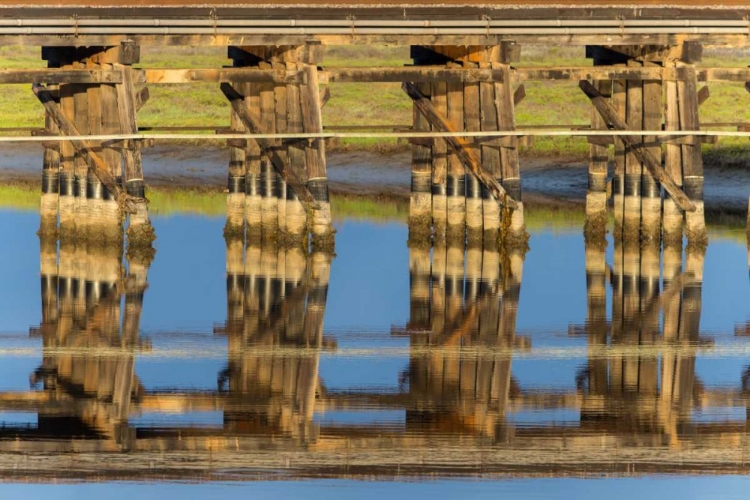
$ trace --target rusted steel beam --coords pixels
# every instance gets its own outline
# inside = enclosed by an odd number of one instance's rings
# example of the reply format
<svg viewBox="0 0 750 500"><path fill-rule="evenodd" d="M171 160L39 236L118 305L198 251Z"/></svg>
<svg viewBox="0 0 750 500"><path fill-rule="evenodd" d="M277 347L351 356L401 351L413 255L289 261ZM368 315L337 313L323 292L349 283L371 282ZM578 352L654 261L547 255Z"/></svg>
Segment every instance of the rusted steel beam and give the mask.
<svg viewBox="0 0 750 500"><path fill-rule="evenodd" d="M260 148L268 157L277 172L286 183L293 188L295 192L307 209L317 208L317 203L312 194L302 181L296 175L293 170L288 168L284 160L279 154L277 149L278 145L273 141L268 139L256 138L255 140ZM225 82L221 84L221 90L230 102L234 111L240 118L249 131L254 134L261 134L266 133L261 127L257 119L252 114L245 103L244 96L237 92L231 84Z"/></svg>
<svg viewBox="0 0 750 500"><path fill-rule="evenodd" d="M661 165L661 161L655 157L651 151L644 147L640 136L623 135L618 137L631 149L633 154L642 162L652 176L660 182L682 210L690 212L697 210L695 206L674 182ZM620 116L615 109L589 81L583 79L578 85L607 123L617 130L627 131L632 129Z"/></svg>
<svg viewBox="0 0 750 500"><path fill-rule="evenodd" d="M494 176L483 167L480 160L472 148L470 143L461 137L445 137L446 142L453 148L461 163L479 179L482 183L493 195L498 203L513 209L517 208L517 203L507 193ZM419 110L429 121L435 131L444 132L457 132L450 122L438 112L430 100L421 93L412 82L404 82L401 87L411 99Z"/></svg>

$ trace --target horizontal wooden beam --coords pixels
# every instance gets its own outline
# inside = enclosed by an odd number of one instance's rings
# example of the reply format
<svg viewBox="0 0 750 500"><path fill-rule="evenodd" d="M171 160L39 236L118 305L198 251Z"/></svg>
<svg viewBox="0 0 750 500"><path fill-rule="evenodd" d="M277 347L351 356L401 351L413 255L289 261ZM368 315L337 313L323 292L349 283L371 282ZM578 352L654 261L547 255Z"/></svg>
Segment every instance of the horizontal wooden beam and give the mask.
<svg viewBox="0 0 750 500"><path fill-rule="evenodd" d="M219 69L146 69L138 71L136 78L137 83L160 84L172 84L204 82L209 83L270 83L299 84L304 82L303 72L297 71L275 70L264 70L252 68L221 68Z"/></svg>
<svg viewBox="0 0 750 500"><path fill-rule="evenodd" d="M440 66L428 66L412 67L341 68L326 68L319 72L319 83L388 82L430 82L437 81L453 83L476 82L503 82L501 70L472 68L447 68ZM136 83L147 84L228 83L266 83L301 84L306 81L302 71L289 71L281 69L235 68L173 69L149 68L134 71ZM594 66L588 67L519 67L512 70L513 77L518 81L537 80L541 81L620 80L684 80L685 68ZM78 83L119 83L123 80L120 72L113 70L98 70L42 68L38 69L0 69L0 84L46 83L51 84ZM750 68L702 68L697 70L698 81L719 81L743 83L750 81Z"/></svg>
<svg viewBox="0 0 750 500"><path fill-rule="evenodd" d="M408 82L417 83L439 81L452 83L475 82L503 82L502 70L470 68L448 68L436 66L432 67L419 66L421 67L387 67L365 68L327 68L320 72L320 83L357 82L394 82L399 83Z"/></svg>
<svg viewBox="0 0 750 500"><path fill-rule="evenodd" d="M67 70L50 68L52 69L6 69L0 70L0 84L53 84L76 83L120 83L122 79L120 72L109 70Z"/></svg>

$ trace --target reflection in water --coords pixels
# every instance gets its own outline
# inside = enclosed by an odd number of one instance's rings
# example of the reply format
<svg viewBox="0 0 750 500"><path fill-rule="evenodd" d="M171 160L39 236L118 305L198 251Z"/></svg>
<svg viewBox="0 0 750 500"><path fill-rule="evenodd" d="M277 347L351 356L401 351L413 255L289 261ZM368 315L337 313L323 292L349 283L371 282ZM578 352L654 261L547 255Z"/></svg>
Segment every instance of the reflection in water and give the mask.
<svg viewBox="0 0 750 500"><path fill-rule="evenodd" d="M501 255L495 250L470 247L465 253L463 247L450 246L446 249L435 247L431 266L429 249L410 248L411 309L410 322L407 326L412 351L408 372L409 398L420 403L406 413L407 425L425 434L446 432L498 438L504 434L503 420L511 387L511 363L513 347L523 343L516 336L516 319L523 267L523 254L518 251L507 256L501 266Z"/></svg>
<svg viewBox="0 0 750 500"><path fill-rule="evenodd" d="M696 359L712 342L699 334L704 254L666 250L615 246L611 266L604 248L586 247L587 321L551 338L539 332L516 332L525 255L478 248L409 249L410 315L407 325L392 327L389 340L408 344L396 389L336 385L329 389L319 367L344 356L354 358L362 372L393 354L373 348L366 353L348 353L341 347L354 333L324 335L324 320L332 256L227 241L227 322L212 333L227 342L226 358L215 374L215 390L195 390L188 384L163 389L140 382L137 361L148 354L150 343L138 336L149 263L121 262L121 256L95 248L61 247L43 241L41 252L43 324L32 333L43 338L43 362L31 375L31 391L0 393L2 411L35 412L36 424L3 426L0 449L23 454L0 454L4 475L27 476L246 479L268 478L269 473L293 476L504 474L518 475L633 474L648 472L749 472L743 459L747 433L748 383L736 379L733 387L710 387L697 376ZM565 389L547 378L528 385L529 375L543 375L558 359L574 360L577 367ZM588 345L583 351L539 354L537 344ZM198 369L189 359L168 363L164 369L179 371ZM741 409L717 420L709 416L713 408Z"/></svg>
<svg viewBox="0 0 750 500"><path fill-rule="evenodd" d="M148 344L139 340L139 326L149 262L131 258L126 275L122 265L122 248L65 244L60 247L58 263L56 242L43 237L41 244L42 324L36 333L42 337L43 352L42 363L30 377L31 388L38 390L30 395L32 400L40 403L37 428L14 432L16 439L40 440L69 438L102 440L104 447L95 449L131 449L136 432L127 426L132 397L142 390L134 373L136 348L147 349ZM42 445L31 449L48 449ZM121 306L124 295L124 315Z"/></svg>
<svg viewBox="0 0 750 500"><path fill-rule="evenodd" d="M219 393L227 396L224 408L224 428L228 433L255 434L263 436L287 436L304 443L314 439L313 416L317 392L320 386L318 373L320 350L334 348L336 343L323 337L323 324L332 256L321 252L306 257L300 248L280 249L273 247L248 246L246 253L241 241L230 241L227 246L227 323L223 332L228 338L228 366L219 376L218 386Z"/></svg>

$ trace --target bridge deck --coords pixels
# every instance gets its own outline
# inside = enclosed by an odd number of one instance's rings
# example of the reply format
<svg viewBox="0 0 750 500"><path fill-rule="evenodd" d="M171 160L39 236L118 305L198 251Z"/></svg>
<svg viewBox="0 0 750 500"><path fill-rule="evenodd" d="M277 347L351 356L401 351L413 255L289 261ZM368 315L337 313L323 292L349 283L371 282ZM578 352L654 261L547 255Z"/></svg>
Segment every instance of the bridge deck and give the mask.
<svg viewBox="0 0 750 500"><path fill-rule="evenodd" d="M116 45L125 40L145 45L297 45L311 42L334 45L353 44L436 45L493 45L505 40L513 40L521 44L616 45L676 45L688 40L733 46L748 45L750 2L727 0L720 7L704 1L671 0L668 5L661 6L654 0L644 0L618 4L600 0L549 5L549 0L506 1L500 0L471 4L463 0L449 0L433 6L428 0L411 0L406 4L398 0L351 2L332 5L329 0L307 0L299 4L278 0L264 0L258 3L246 3L229 0L203 0L199 3L182 0L164 0L157 5L153 0L130 0L124 4L115 0L99 0L87 6L76 6L77 1L36 3L31 0L0 1L0 45L76 46Z"/></svg>

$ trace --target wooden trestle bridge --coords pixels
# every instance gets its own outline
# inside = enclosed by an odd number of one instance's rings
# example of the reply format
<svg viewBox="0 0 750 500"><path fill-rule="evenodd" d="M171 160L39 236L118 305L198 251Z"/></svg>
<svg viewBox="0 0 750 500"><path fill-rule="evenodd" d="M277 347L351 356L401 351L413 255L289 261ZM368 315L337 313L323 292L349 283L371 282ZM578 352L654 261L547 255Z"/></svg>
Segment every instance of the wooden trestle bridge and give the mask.
<svg viewBox="0 0 750 500"><path fill-rule="evenodd" d="M0 69L0 83L31 83L46 112L46 131L35 139L44 143L42 233L58 233L61 238L81 237L106 243L120 237L121 211L129 214L130 245L150 245L154 237L148 217L144 186L149 168L142 165L137 113L148 101L147 85L213 81L232 104L229 133L217 135L229 143L227 238L247 234L297 245L310 235L316 249L333 247L324 139L336 134L324 131L320 108L333 96L320 89L330 82L401 82L415 109L412 133L400 133L413 143L411 241L465 240L497 244L498 238L511 246L525 239L517 146L520 136L552 134L587 135L591 144L587 236L603 238L608 203L607 184L611 177L616 235L627 240L681 242L685 225L689 241L700 246L706 242L703 208L702 136L729 132L700 130L698 107L708 94L699 82L728 81L743 85L750 80L750 71L743 62L735 68L698 67L703 45L747 46L750 33L747 2L728 0L718 6L703 2L671 1L667 7L648 0L629 2L560 2L491 0L480 4L455 0L434 6L423 0L372 3L351 1L332 7L316 1L291 5L277 0L255 4L233 0L202 2L96 1L82 7L71 1L45 2L0 1L0 45L40 45L47 69ZM524 97L523 83L532 80L576 80L592 102L592 130L516 130L514 108ZM139 60L140 46L227 46L231 68L134 69ZM348 44L411 45L413 65L406 67L326 68L324 59L326 46ZM523 44L586 46L591 67L523 67L519 49ZM615 148L612 173L608 170L610 144Z"/></svg>

